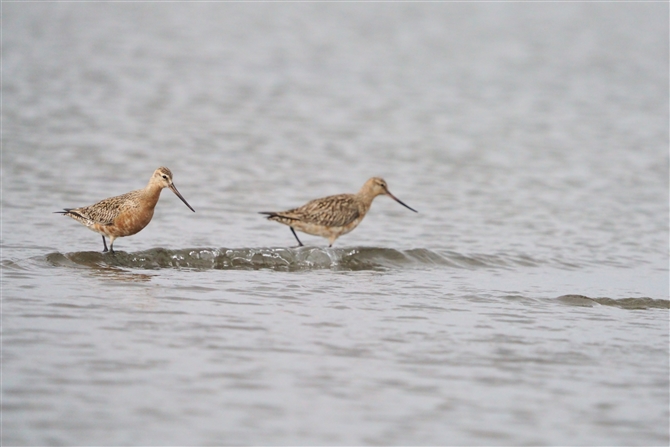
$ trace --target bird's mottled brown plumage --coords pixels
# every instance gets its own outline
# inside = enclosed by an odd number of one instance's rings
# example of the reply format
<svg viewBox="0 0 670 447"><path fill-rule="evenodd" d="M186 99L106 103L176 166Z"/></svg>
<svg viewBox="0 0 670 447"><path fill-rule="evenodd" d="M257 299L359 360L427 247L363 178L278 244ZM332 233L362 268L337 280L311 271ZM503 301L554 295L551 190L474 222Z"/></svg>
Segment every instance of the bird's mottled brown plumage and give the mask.
<svg viewBox="0 0 670 447"><path fill-rule="evenodd" d="M369 209L374 198L379 195L388 195L410 210L415 211L391 194L385 181L377 177L373 177L366 182L357 194L345 194L335 195L313 200L298 208L280 212L261 212L267 215L269 220L273 220L289 226L300 246L302 244L295 233L294 229L310 234L328 238L330 247L338 237L351 231L362 221Z"/></svg>
<svg viewBox="0 0 670 447"><path fill-rule="evenodd" d="M354 221L368 210L364 209L364 204L359 204L352 195L346 194L341 194L313 200L298 208L281 212L275 213L273 220L286 220L285 224L294 221L298 221L331 227L344 226Z"/></svg>
<svg viewBox="0 0 670 447"><path fill-rule="evenodd" d="M117 196L105 199L93 205L77 208L68 208L57 212L72 218L94 231L102 235L104 251L108 251L106 243L105 236L111 240L109 250L113 252L113 243L116 238L129 236L137 233L147 226L151 220L162 189L168 187L193 211L193 209L179 193L172 181L172 173L167 167L161 167L154 172L147 186L143 189L133 191Z"/></svg>
<svg viewBox="0 0 670 447"><path fill-rule="evenodd" d="M87 226L96 224L103 225L113 225L115 219L124 212L139 209L141 203L145 192L144 190L136 190L125 194L105 199L93 205L72 209L65 209L66 213L62 213L70 217Z"/></svg>

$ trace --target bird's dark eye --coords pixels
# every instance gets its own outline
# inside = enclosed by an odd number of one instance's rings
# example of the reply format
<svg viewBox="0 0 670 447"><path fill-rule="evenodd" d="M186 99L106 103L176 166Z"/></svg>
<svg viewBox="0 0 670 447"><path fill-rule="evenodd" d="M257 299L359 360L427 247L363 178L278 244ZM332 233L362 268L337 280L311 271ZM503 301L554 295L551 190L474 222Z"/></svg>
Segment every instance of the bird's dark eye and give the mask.
<svg viewBox="0 0 670 447"><path fill-rule="evenodd" d="M168 179L166 175L161 176L166 180Z"/></svg>

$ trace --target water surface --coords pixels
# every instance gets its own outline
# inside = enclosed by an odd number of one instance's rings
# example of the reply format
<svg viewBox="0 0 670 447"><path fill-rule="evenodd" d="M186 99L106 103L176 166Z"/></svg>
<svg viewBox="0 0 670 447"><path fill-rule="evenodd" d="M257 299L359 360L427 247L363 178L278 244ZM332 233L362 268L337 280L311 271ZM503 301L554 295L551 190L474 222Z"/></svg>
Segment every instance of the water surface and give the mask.
<svg viewBox="0 0 670 447"><path fill-rule="evenodd" d="M429 444L434 445L665 445L669 444L668 266L668 4L660 3L465 4L461 3L2 3L2 444L11 445ZM306 246L298 248L288 228L264 219L257 211L289 209L319 196L356 191L371 176L384 176L393 194L420 212L415 214L380 196L360 226L328 248L325 239L300 235ZM116 254L103 254L100 236L53 212L143 187L155 168L170 167L176 186L197 212L192 214L170 191L164 191L151 224L139 234L115 241Z"/></svg>

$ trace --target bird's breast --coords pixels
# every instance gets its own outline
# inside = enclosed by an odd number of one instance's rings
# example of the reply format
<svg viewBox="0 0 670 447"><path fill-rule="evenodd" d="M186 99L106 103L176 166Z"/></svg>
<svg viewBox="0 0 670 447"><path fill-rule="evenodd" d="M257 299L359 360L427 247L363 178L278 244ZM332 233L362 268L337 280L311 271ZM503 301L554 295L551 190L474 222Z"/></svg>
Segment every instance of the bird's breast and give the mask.
<svg viewBox="0 0 670 447"><path fill-rule="evenodd" d="M114 220L113 224L107 227L105 233L118 237L130 236L139 232L149 224L153 216L153 208L148 209L133 209L122 213Z"/></svg>

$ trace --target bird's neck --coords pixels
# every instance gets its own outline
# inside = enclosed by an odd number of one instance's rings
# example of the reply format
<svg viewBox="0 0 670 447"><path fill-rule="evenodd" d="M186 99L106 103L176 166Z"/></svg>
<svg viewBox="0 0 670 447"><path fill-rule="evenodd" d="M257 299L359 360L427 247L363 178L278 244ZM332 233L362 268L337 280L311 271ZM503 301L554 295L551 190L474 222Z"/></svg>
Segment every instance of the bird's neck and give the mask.
<svg viewBox="0 0 670 447"><path fill-rule="evenodd" d="M364 188L360 190L357 194L358 197L360 202L364 206L366 210L370 208L372 202L376 196L370 191Z"/></svg>
<svg viewBox="0 0 670 447"><path fill-rule="evenodd" d="M159 199L161 192L163 188L155 184L149 183L145 189L144 188L144 193L145 199L148 205L154 208Z"/></svg>

